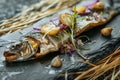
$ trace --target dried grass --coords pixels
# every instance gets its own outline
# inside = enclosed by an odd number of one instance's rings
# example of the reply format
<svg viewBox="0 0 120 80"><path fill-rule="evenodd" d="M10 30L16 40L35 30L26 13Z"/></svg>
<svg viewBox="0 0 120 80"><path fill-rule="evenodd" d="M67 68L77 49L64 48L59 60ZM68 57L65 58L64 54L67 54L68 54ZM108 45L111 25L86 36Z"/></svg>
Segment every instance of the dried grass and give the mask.
<svg viewBox="0 0 120 80"><path fill-rule="evenodd" d="M92 66L91 68L85 71L71 72L67 73L67 76L72 75L76 75L74 74L79 75L79 76L74 79L77 80L84 80L82 79L89 80L95 80L102 75L103 75L107 72L110 72L109 75L108 75L103 79L106 80L120 80L120 48L119 48L115 50L112 54L101 60L95 64L92 64L92 63L81 60L76 60L77 62L81 62L86 63ZM61 74L58 76L65 76L65 74Z"/></svg>
<svg viewBox="0 0 120 80"><path fill-rule="evenodd" d="M77 80L84 80L82 79L89 80L95 80L102 75L103 75L107 72L110 72L110 74L103 79L106 80L111 80L109 79L114 80L120 80L120 48L119 48L117 49L112 53L110 54L112 55L110 55L96 63L96 64L91 63L87 61L81 60L77 60L75 61L80 62L88 64L92 66L91 68L85 71L71 72L67 73L67 76L72 75L76 75L74 74L79 75L79 76L74 79ZM65 76L65 74L61 74L58 76Z"/></svg>
<svg viewBox="0 0 120 80"><path fill-rule="evenodd" d="M0 27L0 35L3 34L7 33L8 32L12 32L18 30L25 29L23 28L30 27L27 25L31 25L37 21L45 17L53 14L60 10L67 8L72 6L82 0L43 0L38 3L34 4L30 6L26 9L25 9L20 13L13 17L7 20L4 20L0 21L1 22Z"/></svg>
<svg viewBox="0 0 120 80"><path fill-rule="evenodd" d="M90 80L95 80L99 77L105 73L109 71L111 71L111 73L103 79L105 80L109 80L108 79L114 80L118 80L116 79L120 80L120 66L119 68L120 64L120 48L118 49L110 55L103 59L97 63L95 64L97 65L85 71L78 76L75 80L81 80L85 79Z"/></svg>

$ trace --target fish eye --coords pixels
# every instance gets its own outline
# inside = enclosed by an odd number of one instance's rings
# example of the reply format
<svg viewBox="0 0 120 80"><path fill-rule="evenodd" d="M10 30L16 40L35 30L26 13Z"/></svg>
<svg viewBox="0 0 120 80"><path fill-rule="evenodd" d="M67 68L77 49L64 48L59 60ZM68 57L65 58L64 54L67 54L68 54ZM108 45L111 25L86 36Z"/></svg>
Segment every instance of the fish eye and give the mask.
<svg viewBox="0 0 120 80"><path fill-rule="evenodd" d="M21 44L17 44L16 47L19 47L20 45Z"/></svg>
<svg viewBox="0 0 120 80"><path fill-rule="evenodd" d="M15 49L15 46L14 45L10 47L11 50Z"/></svg>

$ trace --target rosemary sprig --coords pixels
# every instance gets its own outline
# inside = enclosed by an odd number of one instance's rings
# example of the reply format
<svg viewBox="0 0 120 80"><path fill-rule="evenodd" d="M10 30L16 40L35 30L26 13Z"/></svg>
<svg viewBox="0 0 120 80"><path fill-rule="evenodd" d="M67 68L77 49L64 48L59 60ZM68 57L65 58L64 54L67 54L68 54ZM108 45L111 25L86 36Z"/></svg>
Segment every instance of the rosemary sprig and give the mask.
<svg viewBox="0 0 120 80"><path fill-rule="evenodd" d="M81 54L75 43L74 35L75 31L76 20L77 16L76 5L74 8L74 14L72 16L72 26L70 27L71 35L70 34L71 41L76 51L82 58L86 60L87 58Z"/></svg>
<svg viewBox="0 0 120 80"><path fill-rule="evenodd" d="M62 38L62 36L63 35L59 34L56 36L60 41L61 39L62 44L64 44L64 42Z"/></svg>
<svg viewBox="0 0 120 80"><path fill-rule="evenodd" d="M76 5L74 8L75 13L74 11L74 14L72 16L72 25L70 29L71 33L71 37L70 35L71 41L72 43L75 48L76 48L74 37L74 34L75 30L74 32L75 28L75 23L77 15L76 10Z"/></svg>

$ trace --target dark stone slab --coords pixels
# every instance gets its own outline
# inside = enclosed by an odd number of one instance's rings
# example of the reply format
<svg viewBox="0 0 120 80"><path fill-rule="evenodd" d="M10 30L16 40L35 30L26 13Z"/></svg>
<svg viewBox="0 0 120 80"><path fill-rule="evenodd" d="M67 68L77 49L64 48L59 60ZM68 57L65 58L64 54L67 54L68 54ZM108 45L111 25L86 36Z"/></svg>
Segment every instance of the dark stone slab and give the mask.
<svg viewBox="0 0 120 80"><path fill-rule="evenodd" d="M6 19L10 18L21 11L22 9L27 7L30 6L30 5L38 2L42 0L0 0L0 20Z"/></svg>
<svg viewBox="0 0 120 80"><path fill-rule="evenodd" d="M55 79L60 80L64 80L64 77L59 77L58 75L61 73L70 72L74 72L79 70L81 71L86 69L91 66L86 64L78 62L74 62L74 59L82 59L75 53L77 52L73 52L72 55L74 57L70 58L72 57L68 54L60 54L59 52L53 53L50 54L40 59L26 61L22 62L8 63L4 60L3 53L5 48L4 47L0 47L0 80L51 80ZM88 50L81 50L81 54L82 53L89 58L91 58L88 60L94 63L97 61L98 61L108 55L109 55L109 53L114 51L119 45L120 47L120 26L119 28L120 22L120 15L119 15L115 17L110 22L103 26L101 26L97 28L91 30L82 34L83 35L87 35L90 39L91 41L86 43L84 47L89 48ZM24 34L29 33L27 32L31 31L34 26L38 26L41 25L46 22L49 21L49 18L55 17L55 16L59 14L59 12L51 17L46 18L41 20L29 28L25 29L24 30L15 32L11 34L7 34L1 37L0 38L1 39L10 40L14 39L15 40L19 40L19 37L23 35L20 34L21 31ZM58 54L59 54L62 59L63 63L62 67L60 68L53 68L49 66L50 64L51 59ZM100 33L100 29L104 27L112 27L113 29L112 35L109 37L103 37ZM77 75L70 75L72 76L68 76L68 78L69 80L73 80ZM9 2L16 0L7 0L2 0L4 4L4 1L10 1L5 5L11 4L13 4ZM20 0L22 5L23 3L24 5L24 1L26 1L26 6L27 2L29 2L28 0ZM3 41L4 40L0 40L0 45L2 44L6 45L4 44L8 44ZM17 0L16 1L16 5L17 4L20 3L19 0ZM31 4L35 2L32 0L30 0L34 2L29 3ZM36 1L35 3L38 1L36 0L34 1ZM0 3L2 3L1 1Z"/></svg>

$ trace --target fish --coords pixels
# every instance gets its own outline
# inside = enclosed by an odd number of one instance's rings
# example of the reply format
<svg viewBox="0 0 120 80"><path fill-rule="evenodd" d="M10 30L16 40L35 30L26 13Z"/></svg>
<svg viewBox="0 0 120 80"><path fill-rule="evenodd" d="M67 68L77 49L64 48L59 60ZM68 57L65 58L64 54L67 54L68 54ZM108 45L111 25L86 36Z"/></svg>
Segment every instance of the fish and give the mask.
<svg viewBox="0 0 120 80"><path fill-rule="evenodd" d="M78 13L74 10L76 9L79 9L80 11L79 6L78 8L76 8L71 11L66 13L66 12L59 15L59 20L57 20L58 24L55 24L53 20L52 24L51 22L45 23L47 24L41 25L41 26L39 31L30 32L30 34L28 34L21 38L23 39L18 42L20 43L16 42L18 44L13 44L4 52L4 56L6 60L6 61L10 62L19 61L23 61L40 58L46 55L52 53L50 52L55 52L60 50L61 45L63 45L67 42L68 42L71 37L70 34L71 34L71 30L75 31L74 32L73 38L77 37L78 36L82 33L96 27L100 27L100 26L105 24L111 20L117 13L117 11L113 9L110 10L105 8L103 9L100 8L100 10L92 10L97 8L95 8L91 9L87 8L83 8L88 10L86 10L82 10ZM87 11L89 10L91 12L85 12L86 11ZM75 16L76 15L78 16Z"/></svg>

